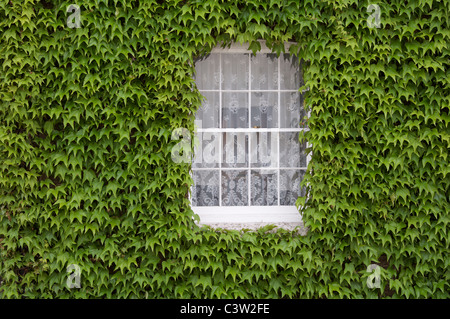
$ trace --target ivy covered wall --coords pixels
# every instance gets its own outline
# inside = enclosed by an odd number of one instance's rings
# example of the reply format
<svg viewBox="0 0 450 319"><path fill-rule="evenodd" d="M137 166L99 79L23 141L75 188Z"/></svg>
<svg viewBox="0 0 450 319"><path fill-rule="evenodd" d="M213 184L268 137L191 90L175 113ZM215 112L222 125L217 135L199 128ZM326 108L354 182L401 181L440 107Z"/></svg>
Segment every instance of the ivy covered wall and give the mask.
<svg viewBox="0 0 450 319"><path fill-rule="evenodd" d="M449 173L450 35L450 2L434 0L386 1L329 0L281 1L254 0L224 1L165 0L117 1L0 1L0 297L5 298L240 298L365 298L370 297L449 298ZM170 136L176 128L186 128L193 133L195 112L202 102L198 90L192 91L193 60L221 42L251 42L250 49L257 51L259 38L279 54L287 40L299 43L290 50L305 60L306 107L312 111L305 137L312 145L312 158L304 182L308 184L308 201L300 197L297 204L303 206L303 219L310 232L305 236L279 229L269 232L270 226L255 232L216 230L197 227L186 195L192 182L189 164L175 163L170 156L176 142Z"/></svg>

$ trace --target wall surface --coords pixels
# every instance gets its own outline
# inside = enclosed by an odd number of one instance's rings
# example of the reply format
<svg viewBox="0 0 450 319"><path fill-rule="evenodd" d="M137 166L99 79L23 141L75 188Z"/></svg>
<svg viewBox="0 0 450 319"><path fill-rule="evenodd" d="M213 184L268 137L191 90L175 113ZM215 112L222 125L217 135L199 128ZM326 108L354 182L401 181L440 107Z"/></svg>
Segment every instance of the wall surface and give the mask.
<svg viewBox="0 0 450 319"><path fill-rule="evenodd" d="M449 170L450 38L449 1L425 0L360 1L350 0L262 1L194 1L188 0L84 1L69 9L66 1L0 1L0 256L1 298L241 298L449 298ZM190 165L172 162L171 153L177 142L170 138L176 128L186 128L193 133L195 112L202 100L198 90L191 91L194 60L221 42L250 42L251 50L258 51L258 39L266 40L269 47L279 54L287 41L299 43L289 49L305 60L306 105L311 112L305 137L312 145L312 158L304 182L310 199L299 198L307 233L304 237L293 231L265 227L256 231L220 230L196 226L186 193L191 185Z"/></svg>

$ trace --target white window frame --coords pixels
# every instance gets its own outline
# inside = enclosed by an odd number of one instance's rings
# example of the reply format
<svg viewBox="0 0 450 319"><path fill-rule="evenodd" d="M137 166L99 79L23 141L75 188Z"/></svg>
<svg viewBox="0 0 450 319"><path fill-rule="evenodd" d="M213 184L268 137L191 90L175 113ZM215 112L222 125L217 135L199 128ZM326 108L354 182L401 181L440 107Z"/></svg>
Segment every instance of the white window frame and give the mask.
<svg viewBox="0 0 450 319"><path fill-rule="evenodd" d="M292 228L303 225L301 213L296 206L250 206L250 193L249 191L249 206L191 206L195 214L199 216L200 220L198 224L203 225L217 226L223 228L257 228L268 224L272 224L286 228ZM247 49L250 43L239 44L234 42L229 48L221 48L219 45L211 50L211 53L242 53L251 55L252 51ZM261 129L245 128L240 128L236 129L228 128L196 128L198 133L214 133L235 132L244 133L261 132ZM218 90L199 90L202 92L219 92L220 106L223 92L248 92L249 96L249 103L251 106L251 80L249 79L249 90L222 90L221 85ZM265 132L299 132L308 130L308 128L279 128L280 124L277 128L266 128L262 130ZM297 90L281 90L280 87L280 63L278 66L278 90L257 90L257 92L300 92ZM255 54L265 54L274 52L266 46L264 41L260 41L261 49ZM306 159L306 166L294 168L306 171L311 158L309 153ZM278 159L276 167L261 168L280 172L280 162ZM285 45L285 52L288 53L290 46L297 43L287 42ZM222 153L224 145L220 142L219 151L220 162L222 159ZM260 169L249 166L249 170L248 181L250 185L251 175L251 169ZM191 168L193 170L216 170L213 168ZM251 163L251 146L249 143L249 163ZM280 121L280 113L281 107L278 107L278 121ZM221 179L223 179L219 173L219 188L222 184ZM251 76L251 63L249 63L249 77ZM222 108L219 109L219 121L221 117ZM277 142L278 148L277 153L279 154L280 141ZM249 112L249 121L251 121L251 107ZM221 190L219 193L219 203L221 203ZM280 94L278 94L278 105L280 105ZM280 177L278 174L278 190L280 182ZM222 76L221 65L218 73ZM307 141L305 146L310 147L310 145ZM219 169L223 167L219 163ZM310 115L308 111L307 118ZM237 168L242 170L245 168ZM278 204L280 199L278 196Z"/></svg>

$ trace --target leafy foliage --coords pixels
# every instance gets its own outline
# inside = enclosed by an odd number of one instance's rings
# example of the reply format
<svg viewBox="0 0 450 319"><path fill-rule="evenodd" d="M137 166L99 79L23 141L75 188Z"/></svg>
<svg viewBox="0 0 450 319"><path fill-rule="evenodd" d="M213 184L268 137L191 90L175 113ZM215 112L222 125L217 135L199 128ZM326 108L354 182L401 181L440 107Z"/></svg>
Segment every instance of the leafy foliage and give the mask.
<svg viewBox="0 0 450 319"><path fill-rule="evenodd" d="M368 28L368 2L355 0L253 1L144 0L138 1L101 0L80 2L81 28L67 28L66 1L1 1L0 8L0 222L0 295L4 298L112 298L334 298L338 297L359 298L449 298L449 184L450 26L448 1L420 0L379 2L381 13L380 28ZM171 131L184 126L193 132L194 113L202 101L198 90L191 91L194 60L221 42L248 41L252 50L259 50L257 39L263 39L279 54L286 40L299 43L291 49L307 62L304 73L307 88L306 103L311 112L305 137L312 145L312 159L304 181L309 196L298 200L309 235L301 237L292 232L265 228L255 232L217 230L196 226L187 195L191 181L189 165L171 161ZM371 289L366 286L368 264L381 265L381 288ZM81 268L81 288L67 289L67 268L72 263Z"/></svg>

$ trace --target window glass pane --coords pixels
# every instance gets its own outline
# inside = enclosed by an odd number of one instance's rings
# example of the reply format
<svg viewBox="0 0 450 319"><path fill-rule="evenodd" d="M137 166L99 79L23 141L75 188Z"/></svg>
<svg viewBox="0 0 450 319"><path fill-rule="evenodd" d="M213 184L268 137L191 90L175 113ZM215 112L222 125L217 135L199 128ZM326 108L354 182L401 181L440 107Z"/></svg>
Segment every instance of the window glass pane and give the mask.
<svg viewBox="0 0 450 319"><path fill-rule="evenodd" d="M280 205L294 205L299 196L304 196L305 194L304 189L301 189L300 184L306 171L303 170L280 170Z"/></svg>
<svg viewBox="0 0 450 319"><path fill-rule="evenodd" d="M248 137L248 133L238 132L236 133L223 133L223 157L222 166L225 167L232 168L248 167L248 156L249 148Z"/></svg>
<svg viewBox="0 0 450 319"><path fill-rule="evenodd" d="M223 80L222 87L223 90L248 90L249 86L249 54L222 54L222 75L223 73L222 82Z"/></svg>
<svg viewBox="0 0 450 319"><path fill-rule="evenodd" d="M306 113L303 107L303 95L298 92L280 92L280 128L303 128L307 126L305 121L306 117Z"/></svg>
<svg viewBox="0 0 450 319"><path fill-rule="evenodd" d="M248 170L222 170L222 206L248 206Z"/></svg>
<svg viewBox="0 0 450 319"><path fill-rule="evenodd" d="M251 170L251 205L258 206L271 206L278 205L278 184L277 175L278 175L276 170Z"/></svg>
<svg viewBox="0 0 450 319"><path fill-rule="evenodd" d="M251 138L251 167L276 167L278 162L278 132L253 132L250 134Z"/></svg>
<svg viewBox="0 0 450 319"><path fill-rule="evenodd" d="M285 53L280 55L280 90L297 90L301 87L300 80L300 70L298 58Z"/></svg>
<svg viewBox="0 0 450 319"><path fill-rule="evenodd" d="M192 194L192 202L193 206L219 206L219 171L213 170L198 170L193 172L193 178L194 184Z"/></svg>
<svg viewBox="0 0 450 319"><path fill-rule="evenodd" d="M220 159L220 133L201 132L197 132L195 135L194 161L192 165L193 168L218 168Z"/></svg>
<svg viewBox="0 0 450 319"><path fill-rule="evenodd" d="M251 92L251 128L276 128L278 125L278 121L277 92Z"/></svg>
<svg viewBox="0 0 450 319"><path fill-rule="evenodd" d="M201 92L205 99L203 101L201 106L198 110L196 114L196 120L201 120L202 128L219 128L219 121L220 99L220 93L216 92Z"/></svg>
<svg viewBox="0 0 450 319"><path fill-rule="evenodd" d="M211 54L207 56L200 60L195 63L196 74L194 78L196 83L199 90L219 90L220 80L220 58L219 54Z"/></svg>
<svg viewBox="0 0 450 319"><path fill-rule="evenodd" d="M235 93L227 92L223 93L222 108L222 128L249 128L248 93Z"/></svg>
<svg viewBox="0 0 450 319"><path fill-rule="evenodd" d="M276 54L259 54L251 57L251 90L274 90L278 89L278 60Z"/></svg>
<svg viewBox="0 0 450 319"><path fill-rule="evenodd" d="M300 144L299 139L299 132L280 132L280 167L306 167L306 157L305 153L306 143Z"/></svg>

